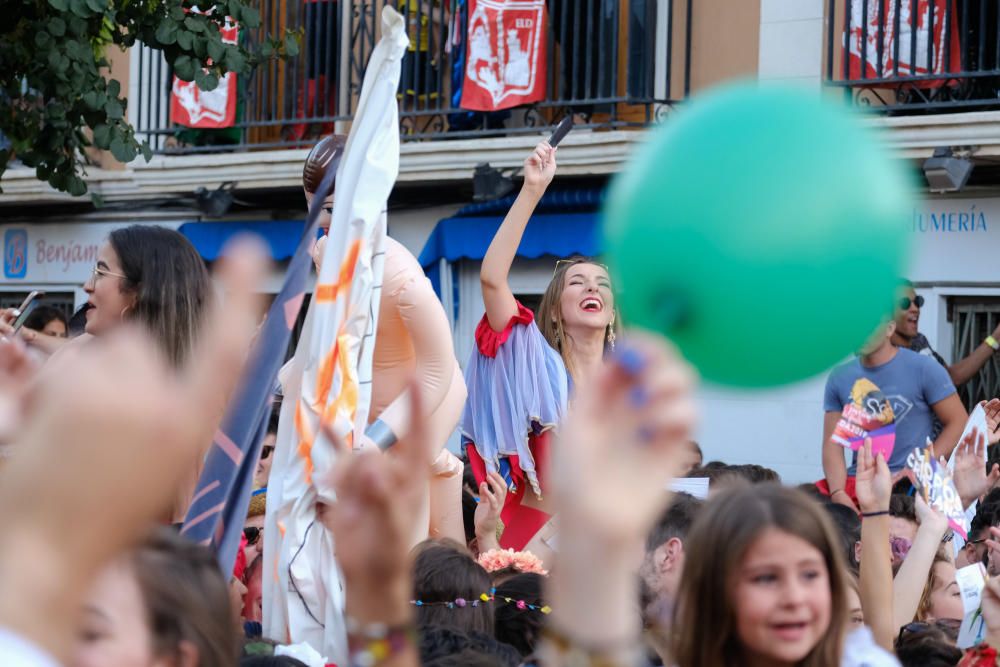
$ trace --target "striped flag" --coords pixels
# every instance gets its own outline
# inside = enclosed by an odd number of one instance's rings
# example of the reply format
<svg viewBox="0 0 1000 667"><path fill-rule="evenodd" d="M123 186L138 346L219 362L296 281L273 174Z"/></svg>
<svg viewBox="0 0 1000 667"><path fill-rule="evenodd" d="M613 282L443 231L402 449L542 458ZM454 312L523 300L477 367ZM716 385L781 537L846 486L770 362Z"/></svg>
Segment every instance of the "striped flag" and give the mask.
<svg viewBox="0 0 1000 667"><path fill-rule="evenodd" d="M369 60L356 113L338 171L331 225L313 298L295 356L282 380L285 391L270 478L264 536L263 635L293 643L306 642L335 664L346 664L347 655L343 584L334 557L334 538L317 518L316 502L336 502L329 475L337 460L334 446L324 438L319 425L326 424L348 444L356 443L366 427L370 407L372 358L379 306L386 230L386 204L399 170L398 86L401 60L408 43L403 18L388 5L383 8L381 38Z"/></svg>
<svg viewBox="0 0 1000 667"><path fill-rule="evenodd" d="M288 348L293 327L300 311L312 266L311 249L316 237L317 222L325 198L333 190L336 170L329 170L320 187L309 211L306 225L288 269L284 284L270 308L246 367L221 424L213 439L213 443L180 532L195 542L210 546L215 552L224 575L228 578L232 571L251 495L255 469L272 407L271 403L285 352Z"/></svg>

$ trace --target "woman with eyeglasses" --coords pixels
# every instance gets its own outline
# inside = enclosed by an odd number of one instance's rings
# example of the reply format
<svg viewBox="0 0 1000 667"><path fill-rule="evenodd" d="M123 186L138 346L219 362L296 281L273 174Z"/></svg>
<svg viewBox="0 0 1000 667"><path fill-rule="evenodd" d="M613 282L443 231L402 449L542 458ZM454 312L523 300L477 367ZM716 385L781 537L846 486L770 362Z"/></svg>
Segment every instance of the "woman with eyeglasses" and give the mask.
<svg viewBox="0 0 1000 667"><path fill-rule="evenodd" d="M75 339L71 345L90 336L101 337L127 322L136 324L148 331L159 344L166 360L177 368L183 363L199 330L202 314L211 297L211 285L205 264L191 243L177 231L159 226L134 225L112 231L99 249L96 263L83 288L89 298L81 310L85 316L84 336ZM5 333L17 312L9 308L0 318L0 332Z"/></svg>
<svg viewBox="0 0 1000 667"><path fill-rule="evenodd" d="M205 263L190 242L177 231L157 226L134 225L113 231L99 250L97 262L91 276L82 288L88 295L85 333L98 337L112 331L124 322L136 323L150 332L160 344L166 358L175 367L183 363L200 328L202 314L211 296L211 287Z"/></svg>
<svg viewBox="0 0 1000 667"><path fill-rule="evenodd" d="M602 365L606 352L614 347L616 332L614 297L607 268L596 261L581 257L559 262L542 299L537 316L515 299L508 275L531 216L556 172L556 149L542 141L524 161L524 185L492 241L483 260L479 276L486 312L476 331L476 345L465 374L470 395L462 419L462 437L479 484L485 484L488 471L500 471L510 489L502 518L505 527L500 546L522 549L543 526L549 517L538 504L544 496L546 451L551 430L562 420L572 385L585 385Z"/></svg>
<svg viewBox="0 0 1000 667"><path fill-rule="evenodd" d="M134 225L112 231L98 252L97 261L91 276L82 288L87 293L85 333L96 338L104 336L125 324L134 324L147 331L158 343L165 360L173 367L181 367L186 360L200 331L203 314L212 297L210 279L204 262L191 243L177 231L159 226ZM200 456L191 466L191 473L179 488L170 519L174 523L182 520L194 491L203 463ZM220 419L227 397L221 395L219 401ZM205 447L211 443L211 434L205 434ZM86 336L75 340L86 342Z"/></svg>

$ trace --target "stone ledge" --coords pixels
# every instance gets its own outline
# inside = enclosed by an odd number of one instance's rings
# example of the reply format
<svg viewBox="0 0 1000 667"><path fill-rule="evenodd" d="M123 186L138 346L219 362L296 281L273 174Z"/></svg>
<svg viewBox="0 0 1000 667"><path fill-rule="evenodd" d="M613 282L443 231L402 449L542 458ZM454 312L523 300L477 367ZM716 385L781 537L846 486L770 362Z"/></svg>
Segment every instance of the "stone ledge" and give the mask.
<svg viewBox="0 0 1000 667"><path fill-rule="evenodd" d="M176 193L192 193L198 186L213 189L228 181L236 181L243 190L301 187L301 169L308 150L298 149L180 156L156 156L147 164L140 159L122 170L88 169L88 182L91 191L101 194L107 201L138 200ZM475 166L483 161L500 168L519 167L530 148L547 135L539 134L494 138L402 143L399 183L444 183L471 180ZM577 132L569 134L559 148L560 175L588 175L612 173L618 170L634 146L642 141L645 133L641 131ZM3 179L3 193L0 204L20 203L69 202L72 198L36 181L33 169L9 169Z"/></svg>
<svg viewBox="0 0 1000 667"><path fill-rule="evenodd" d="M216 188L223 182L236 181L245 190L300 187L301 166L307 154L306 149L174 156L156 156L148 165L140 159L122 170L88 169L90 189L111 201L152 199L167 194L192 193L197 187ZM399 183L445 184L471 180L476 163L487 162L499 168L512 168L520 165L527 151L546 135L541 133L506 137L402 143ZM887 130L889 143L903 159L926 159L938 146L977 146L976 156L1000 156L1000 111L989 111L918 116L872 117L867 121L874 127ZM604 132L579 130L567 136L559 150L560 175L602 175L618 171L634 146L642 142L647 132L619 130ZM49 203L69 203L72 198L38 182L32 169L8 169L3 179L0 204Z"/></svg>
<svg viewBox="0 0 1000 667"><path fill-rule="evenodd" d="M869 121L873 126L891 131L890 143L903 157L917 159L929 157L937 146L974 146L979 148L975 154L982 156L1000 156L1000 111L986 111L935 115L884 117L873 118Z"/></svg>

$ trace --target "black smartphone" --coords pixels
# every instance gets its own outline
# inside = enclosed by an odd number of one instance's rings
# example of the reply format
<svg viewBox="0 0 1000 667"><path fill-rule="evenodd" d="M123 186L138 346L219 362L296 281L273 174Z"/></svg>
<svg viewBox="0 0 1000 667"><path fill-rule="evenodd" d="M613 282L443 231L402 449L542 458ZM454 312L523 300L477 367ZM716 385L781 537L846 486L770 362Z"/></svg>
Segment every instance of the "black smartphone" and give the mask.
<svg viewBox="0 0 1000 667"><path fill-rule="evenodd" d="M36 290L29 293L28 295L17 309L18 314L12 325L13 331L16 333L24 324L28 317L38 304L37 299L45 295L45 292Z"/></svg>
<svg viewBox="0 0 1000 667"><path fill-rule="evenodd" d="M566 116L559 124L553 132L548 141L549 145L555 148L568 133L573 128L574 124L572 116Z"/></svg>

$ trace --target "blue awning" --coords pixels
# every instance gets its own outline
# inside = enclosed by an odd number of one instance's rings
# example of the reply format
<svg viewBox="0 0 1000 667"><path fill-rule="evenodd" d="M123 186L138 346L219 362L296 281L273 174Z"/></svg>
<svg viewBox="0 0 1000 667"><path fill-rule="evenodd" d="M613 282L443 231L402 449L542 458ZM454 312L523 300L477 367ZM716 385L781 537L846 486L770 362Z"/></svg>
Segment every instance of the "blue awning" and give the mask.
<svg viewBox="0 0 1000 667"><path fill-rule="evenodd" d="M206 261L213 261L219 257L225 244L233 237L242 233L252 233L262 238L270 248L272 258L277 261L287 260L294 255L305 226L305 219L283 220L235 221L189 222L181 224L177 230L187 238Z"/></svg>
<svg viewBox="0 0 1000 667"><path fill-rule="evenodd" d="M576 213L557 213L534 215L526 229L517 253L519 257L532 259L546 256L567 257L574 255L594 256L600 254L599 215L596 211ZM441 258L451 262L461 259L481 260L503 219L502 215L486 217L454 217L441 220L432 232L419 257L420 264L426 269L434 267Z"/></svg>
<svg viewBox="0 0 1000 667"><path fill-rule="evenodd" d="M599 209L603 203L606 193L606 189L590 188L555 188L547 191L538 203L535 209L536 214L548 213L587 212ZM482 217L488 215L505 215L517 197L517 192L491 201L468 204L458 211L454 217Z"/></svg>

